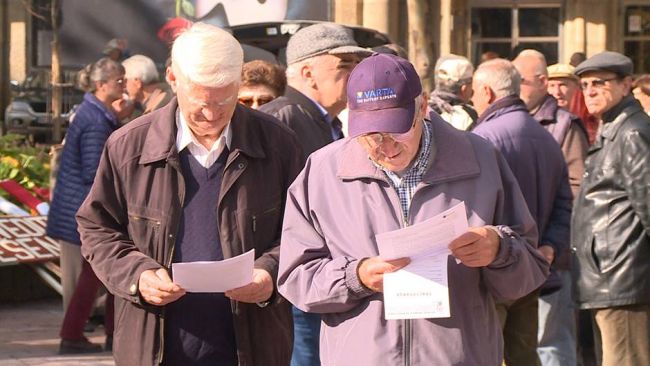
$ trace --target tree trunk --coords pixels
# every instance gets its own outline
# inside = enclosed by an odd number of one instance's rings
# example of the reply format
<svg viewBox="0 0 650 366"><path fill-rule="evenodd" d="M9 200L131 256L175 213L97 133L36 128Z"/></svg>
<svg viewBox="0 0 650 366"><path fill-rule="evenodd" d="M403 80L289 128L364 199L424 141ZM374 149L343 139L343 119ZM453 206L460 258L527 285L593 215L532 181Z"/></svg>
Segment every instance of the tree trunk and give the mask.
<svg viewBox="0 0 650 366"><path fill-rule="evenodd" d="M432 36L431 32L433 20L432 21L433 13L430 4L430 0L407 0L408 14L408 24L409 30L408 34L409 42L409 57L420 77L424 91L430 92L433 88L433 74L432 76L434 58Z"/></svg>
<svg viewBox="0 0 650 366"><path fill-rule="evenodd" d="M52 137L53 143L60 143L62 140L62 126L63 122L61 117L62 101L61 69L60 62L59 36L58 32L59 28L59 0L51 0L51 7L52 40L51 45L51 81L52 91L51 98L52 120L53 126Z"/></svg>

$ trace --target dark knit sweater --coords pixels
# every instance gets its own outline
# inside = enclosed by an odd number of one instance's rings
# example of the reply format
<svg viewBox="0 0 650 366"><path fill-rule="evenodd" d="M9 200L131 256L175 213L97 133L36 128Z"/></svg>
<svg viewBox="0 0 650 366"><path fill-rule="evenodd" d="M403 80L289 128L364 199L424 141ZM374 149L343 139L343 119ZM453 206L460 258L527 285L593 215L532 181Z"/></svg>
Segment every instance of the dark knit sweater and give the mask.
<svg viewBox="0 0 650 366"><path fill-rule="evenodd" d="M230 302L222 293L189 293L166 307L165 346L165 365L237 365L235 338ZM180 153L181 166L186 187L186 195L175 248L173 262L215 261L223 259L217 220L217 207L223 172L228 152L224 151L216 162L210 167L206 169L189 153L187 148Z"/></svg>

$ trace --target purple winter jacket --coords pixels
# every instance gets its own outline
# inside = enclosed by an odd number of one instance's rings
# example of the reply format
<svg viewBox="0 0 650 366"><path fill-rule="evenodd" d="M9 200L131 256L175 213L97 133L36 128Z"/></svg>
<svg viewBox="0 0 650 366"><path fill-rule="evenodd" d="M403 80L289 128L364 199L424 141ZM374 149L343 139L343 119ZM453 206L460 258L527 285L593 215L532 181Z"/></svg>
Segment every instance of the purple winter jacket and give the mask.
<svg viewBox="0 0 650 366"><path fill-rule="evenodd" d="M569 183L567 166L559 144L548 131L541 126L529 113L523 101L517 96L508 96L497 101L480 116L478 125L472 132L490 141L502 153L518 182L529 209L538 226L539 240L538 245L552 245L557 259L564 252L568 250L570 238L570 223L573 198ZM552 291L562 285L559 279L554 273L543 290Z"/></svg>
<svg viewBox="0 0 650 366"><path fill-rule="evenodd" d="M415 191L406 224L403 218L397 193L380 170L374 166L355 139L340 140L312 154L304 169L289 189L284 220L278 280L280 293L301 310L322 314L320 357L323 365L500 365L502 361L502 334L494 304L496 299L514 299L524 296L540 286L548 275L548 265L536 251L537 231L515 179L498 151L479 137L455 129L432 113L434 161ZM355 270L360 259L379 255L374 236L431 218L461 201L465 202L470 226L494 225L502 240L496 260L484 268L470 268L449 258L448 270L451 317L443 319L384 320L383 294L372 292L361 285Z"/></svg>

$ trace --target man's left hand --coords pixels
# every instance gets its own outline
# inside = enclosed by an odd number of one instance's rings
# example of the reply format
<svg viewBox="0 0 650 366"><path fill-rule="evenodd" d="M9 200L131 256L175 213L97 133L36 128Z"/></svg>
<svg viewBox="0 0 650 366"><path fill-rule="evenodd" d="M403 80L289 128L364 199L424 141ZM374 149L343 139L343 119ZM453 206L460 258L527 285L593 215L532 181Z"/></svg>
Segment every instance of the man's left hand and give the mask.
<svg viewBox="0 0 650 366"><path fill-rule="evenodd" d="M500 245L500 238L493 228L485 227L479 227L477 228L471 228L465 233L461 235L450 243L449 248L452 252L453 256L460 260L463 264L469 267L481 267L486 266L493 262L498 252Z"/></svg>
<svg viewBox="0 0 650 366"><path fill-rule="evenodd" d="M254 269L252 282L245 286L230 290L225 292L226 297L236 301L251 303L260 303L268 300L272 295L274 287L272 277L266 270L260 269Z"/></svg>

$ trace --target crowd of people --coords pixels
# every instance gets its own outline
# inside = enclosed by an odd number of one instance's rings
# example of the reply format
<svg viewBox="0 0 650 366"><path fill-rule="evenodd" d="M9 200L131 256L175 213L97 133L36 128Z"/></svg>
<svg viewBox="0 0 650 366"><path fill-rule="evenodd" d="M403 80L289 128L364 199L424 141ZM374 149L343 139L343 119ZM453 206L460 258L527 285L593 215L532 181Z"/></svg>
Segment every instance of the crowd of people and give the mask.
<svg viewBox="0 0 650 366"><path fill-rule="evenodd" d="M60 334L62 354L112 351L117 365L521 365L650 365L650 75L634 78L632 60L619 53L606 51L587 58L577 52L571 63L548 65L542 52L524 49L509 60L486 53L477 66L461 55L441 55L434 67L435 90L424 91L419 76L399 45L362 49L347 28L331 22L303 27L290 38L286 48L286 67L260 60L244 63L242 46L227 31L198 22L175 38L163 80L150 57L125 53L125 41L106 46L105 57L89 66L79 77L87 92L67 132L48 220L48 235L60 241L65 315ZM419 225L463 202L469 229L448 243L448 317L388 320L385 316L384 274L410 269L412 258L385 258L379 252L377 235ZM190 293L174 282L171 269L176 263L224 260L256 250L251 283L222 293ZM82 334L103 284L108 293L104 310L106 345L93 344Z"/></svg>

